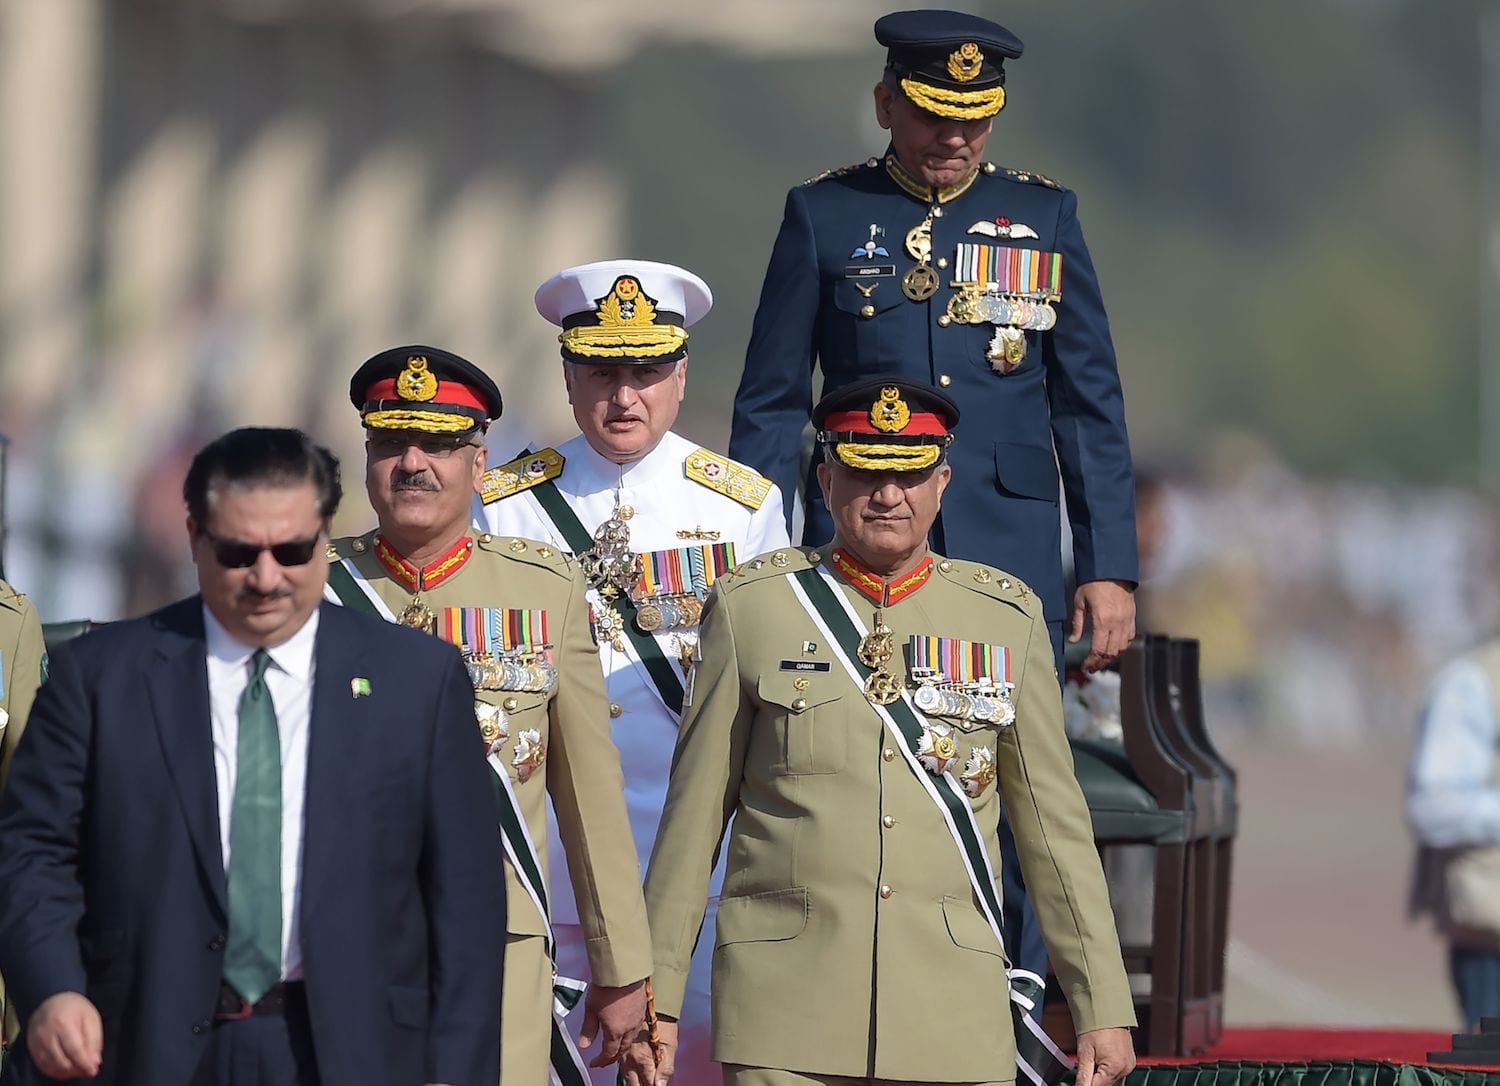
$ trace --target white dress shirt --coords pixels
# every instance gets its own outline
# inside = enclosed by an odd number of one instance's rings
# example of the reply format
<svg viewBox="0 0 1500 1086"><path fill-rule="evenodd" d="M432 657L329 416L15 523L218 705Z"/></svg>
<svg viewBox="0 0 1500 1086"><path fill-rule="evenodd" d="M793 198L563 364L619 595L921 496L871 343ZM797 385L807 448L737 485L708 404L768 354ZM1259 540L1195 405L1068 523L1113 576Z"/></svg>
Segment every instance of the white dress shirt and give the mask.
<svg viewBox="0 0 1500 1086"><path fill-rule="evenodd" d="M652 451L640 460L621 466L598 453L581 434L556 447L566 462L555 484L581 524L591 534L621 505L634 510L627 523L630 550L640 553L717 542L734 544L736 563L788 544L780 491L773 486L757 511L685 476L685 460L699 446L669 431ZM622 651L604 639L598 644L609 696L617 711L611 732L621 755L628 810L643 872L648 863L662 809L679 720L665 705L630 639L624 638ZM485 505L476 501L476 520L492 533L545 540L564 550L572 550L529 490ZM549 819L550 909L554 923L578 924L577 910L555 819ZM683 678L681 649L696 642L697 627L657 632L654 636L679 679ZM499 465L517 454L492 448L490 462ZM716 897L723 878L722 856L710 892ZM717 539L684 538L678 533L717 532ZM592 589L588 596L596 611L604 606Z"/></svg>
<svg viewBox="0 0 1500 1086"><path fill-rule="evenodd" d="M292 980L302 976L302 958L298 917L300 904L306 776L311 703L315 671L315 644L319 618L317 610L288 641L267 650L272 660L264 675L276 713L280 747L282 805L281 830L282 979ZM221 842L226 874L230 863L232 806L236 780L239 702L250 677L250 661L256 649L230 635L205 606L204 611L212 736Z"/></svg>
<svg viewBox="0 0 1500 1086"><path fill-rule="evenodd" d="M1407 814L1422 843L1435 849L1500 844L1500 786L1495 776L1500 750L1500 723L1496 717L1490 677L1472 654L1450 663L1434 681L1419 724L1408 783Z"/></svg>

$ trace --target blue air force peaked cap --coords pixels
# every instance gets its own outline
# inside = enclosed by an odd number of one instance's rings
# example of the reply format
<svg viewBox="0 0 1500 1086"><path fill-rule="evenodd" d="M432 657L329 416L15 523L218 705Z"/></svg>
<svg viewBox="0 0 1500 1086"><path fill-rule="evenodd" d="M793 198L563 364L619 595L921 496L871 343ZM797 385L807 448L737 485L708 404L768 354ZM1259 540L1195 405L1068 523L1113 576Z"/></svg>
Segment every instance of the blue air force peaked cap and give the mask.
<svg viewBox="0 0 1500 1086"><path fill-rule="evenodd" d="M941 117L966 120L995 116L1005 105L1003 61L1021 57L1024 43L1001 25L971 14L941 10L916 10L890 13L877 20L874 30L877 41L888 48L887 67L900 78L902 91L920 108Z"/></svg>

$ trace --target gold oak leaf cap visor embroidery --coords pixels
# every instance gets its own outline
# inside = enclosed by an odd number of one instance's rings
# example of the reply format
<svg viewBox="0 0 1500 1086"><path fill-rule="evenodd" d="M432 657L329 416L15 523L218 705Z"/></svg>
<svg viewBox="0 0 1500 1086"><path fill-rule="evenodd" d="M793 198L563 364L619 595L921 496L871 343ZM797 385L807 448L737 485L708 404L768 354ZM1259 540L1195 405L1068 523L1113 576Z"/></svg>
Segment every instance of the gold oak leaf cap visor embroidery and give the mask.
<svg viewBox="0 0 1500 1086"><path fill-rule="evenodd" d="M889 375L846 386L825 396L813 409L812 420L818 439L829 455L848 467L866 472L922 471L942 462L953 439L952 432L959 419L959 408L952 399L933 385Z"/></svg>
<svg viewBox="0 0 1500 1086"><path fill-rule="evenodd" d="M1005 105L1004 59L1020 58L1024 47L1019 37L990 20L958 11L898 11L882 17L875 24L876 41L887 47L887 69L899 78L902 90L917 107L938 116L961 120L972 120L995 116Z"/></svg>
<svg viewBox="0 0 1500 1086"><path fill-rule="evenodd" d="M494 381L476 365L449 351L425 345L413 345L386 349L367 360L350 379L349 398L360 411L365 428L381 430L405 430L439 434L464 434L483 427L501 416L503 405L500 391Z"/></svg>
<svg viewBox="0 0 1500 1086"><path fill-rule="evenodd" d="M561 355L565 360L585 364L654 364L674 362L687 355L688 328L705 316L712 306L712 293L702 278L674 265L642 260L610 260L567 268L540 285L533 299L540 315L560 328Z"/></svg>

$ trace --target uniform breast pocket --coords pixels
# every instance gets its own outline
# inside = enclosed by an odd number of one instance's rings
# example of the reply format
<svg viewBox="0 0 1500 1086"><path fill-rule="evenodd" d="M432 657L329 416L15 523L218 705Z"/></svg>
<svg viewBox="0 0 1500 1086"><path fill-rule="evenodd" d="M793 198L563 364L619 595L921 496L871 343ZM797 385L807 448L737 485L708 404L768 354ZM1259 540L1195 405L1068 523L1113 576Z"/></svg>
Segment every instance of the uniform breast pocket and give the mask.
<svg viewBox="0 0 1500 1086"><path fill-rule="evenodd" d="M841 702L844 693L829 677L778 673L760 676L758 694L766 720L776 731L780 761L777 768L789 775L833 774L842 770L846 760L847 736Z"/></svg>
<svg viewBox="0 0 1500 1086"><path fill-rule="evenodd" d="M896 276L844 278L836 283L833 293L834 306L852 327L854 357L860 360L882 360L900 353L904 328L902 304L905 300Z"/></svg>
<svg viewBox="0 0 1500 1086"><path fill-rule="evenodd" d="M1051 449L1031 445L997 442L995 446L995 458L997 485L1001 492L1010 496L1048 501L1055 506L1059 502L1060 478L1055 455Z"/></svg>

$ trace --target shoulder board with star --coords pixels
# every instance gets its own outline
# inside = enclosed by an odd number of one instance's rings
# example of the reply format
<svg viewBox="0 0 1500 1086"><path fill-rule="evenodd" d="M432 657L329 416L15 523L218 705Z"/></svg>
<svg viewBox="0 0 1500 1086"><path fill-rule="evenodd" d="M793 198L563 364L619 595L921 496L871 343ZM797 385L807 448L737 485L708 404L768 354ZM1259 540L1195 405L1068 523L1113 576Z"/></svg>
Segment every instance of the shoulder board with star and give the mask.
<svg viewBox="0 0 1500 1086"><path fill-rule="evenodd" d="M477 548L480 552L531 565L548 569L564 577L574 576L575 562L569 553L549 543L516 537L497 535L484 532L475 536Z"/></svg>
<svg viewBox="0 0 1500 1086"><path fill-rule="evenodd" d="M1001 167L998 171L1011 180L1026 184L1037 184L1059 190L1065 187L1062 184L1040 172L1007 167Z"/></svg>
<svg viewBox="0 0 1500 1086"><path fill-rule="evenodd" d="M801 182L801 186L811 185L824 180L845 176L866 169L874 168L879 165L879 159L871 157L863 162L836 168L827 169Z"/></svg>
<svg viewBox="0 0 1500 1086"><path fill-rule="evenodd" d="M703 448L697 448L684 459L684 475L689 479L728 497L753 511L759 509L773 486L772 482L748 466Z"/></svg>
<svg viewBox="0 0 1500 1086"><path fill-rule="evenodd" d="M783 547L754 557L733 567L720 580L726 591L754 582L774 579L815 566L827 553L813 547Z"/></svg>
<svg viewBox="0 0 1500 1086"><path fill-rule="evenodd" d="M331 539L326 548L326 557L331 563L346 558L352 558L369 552L373 547L378 529L373 529L361 535Z"/></svg>
<svg viewBox="0 0 1500 1086"><path fill-rule="evenodd" d="M1035 613L1041 606L1040 598L1024 581L1001 570L978 563L956 559L942 558L937 561L936 569L946 580L970 590L1010 604L1029 614Z"/></svg>
<svg viewBox="0 0 1500 1086"><path fill-rule="evenodd" d="M528 452L505 464L487 470L482 477L481 500L486 505L523 492L539 484L560 477L565 465L565 458L553 448L548 447L534 452Z"/></svg>

